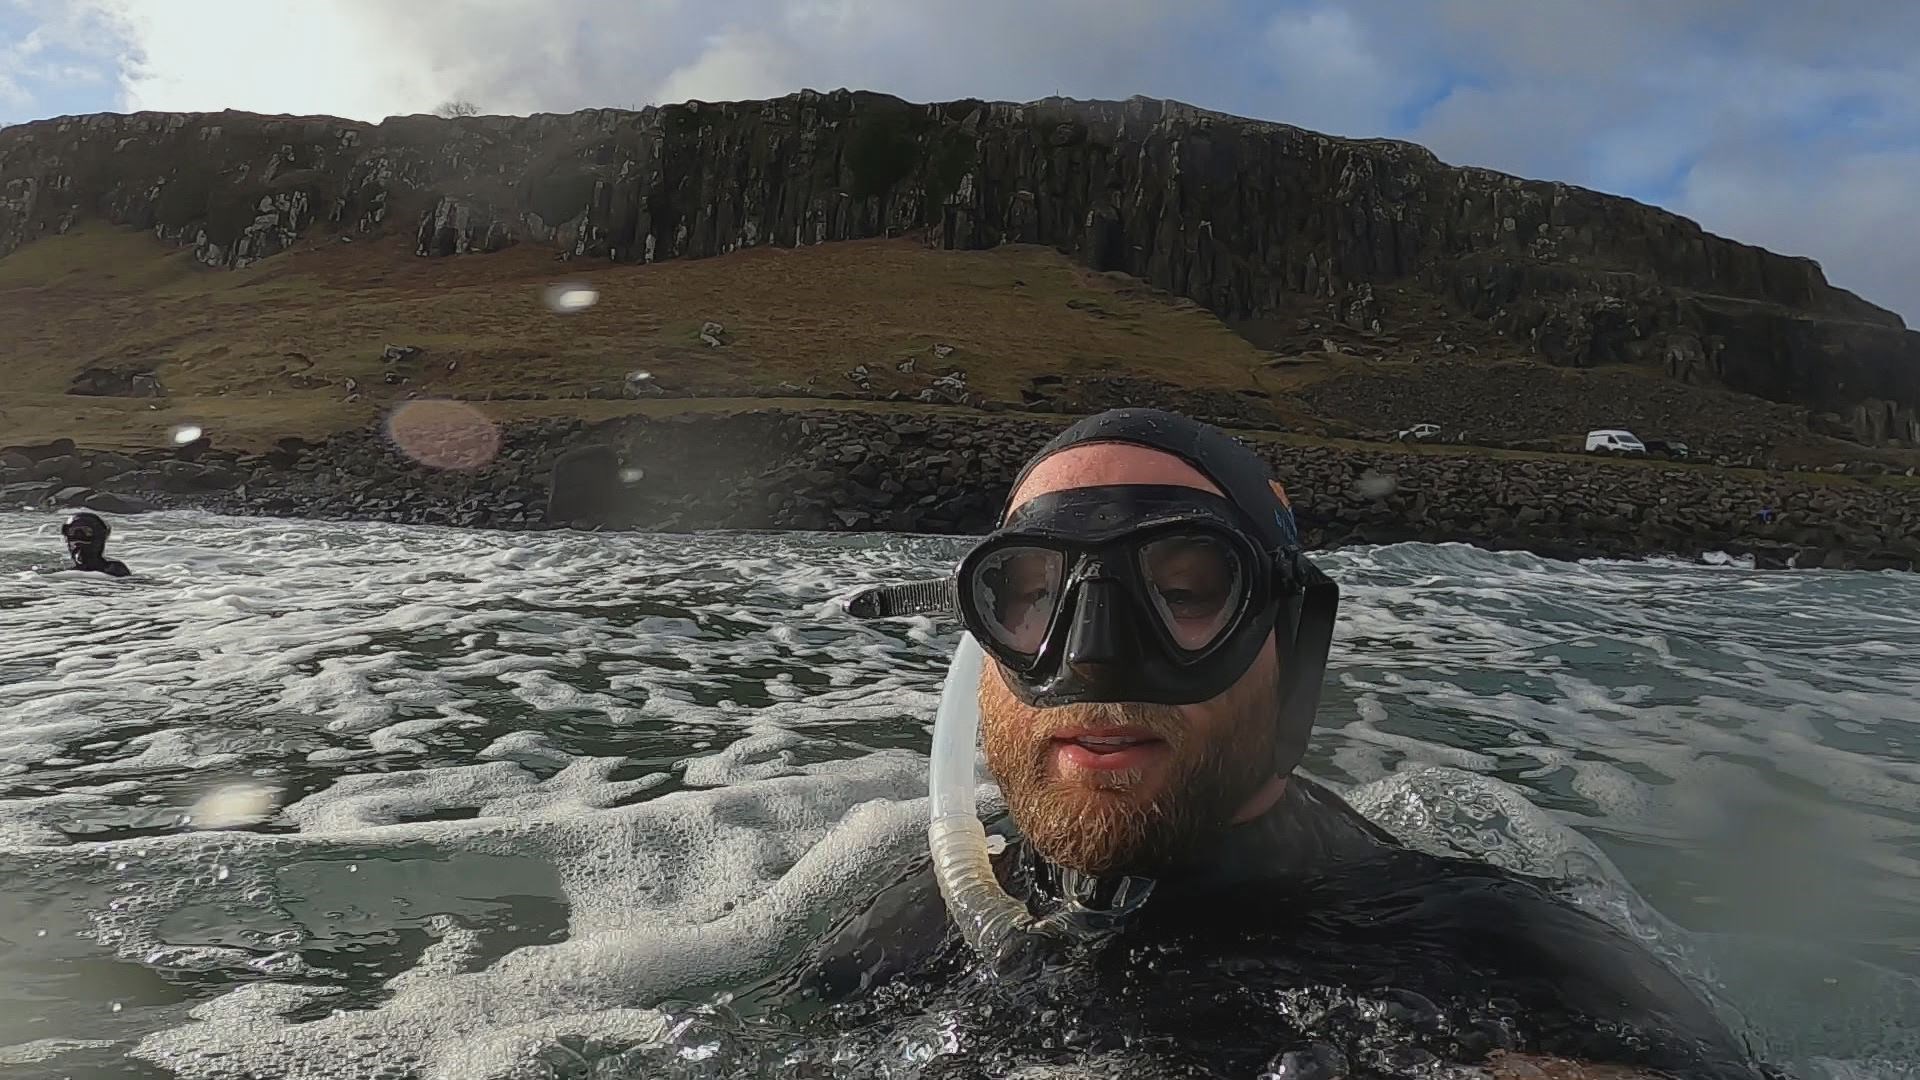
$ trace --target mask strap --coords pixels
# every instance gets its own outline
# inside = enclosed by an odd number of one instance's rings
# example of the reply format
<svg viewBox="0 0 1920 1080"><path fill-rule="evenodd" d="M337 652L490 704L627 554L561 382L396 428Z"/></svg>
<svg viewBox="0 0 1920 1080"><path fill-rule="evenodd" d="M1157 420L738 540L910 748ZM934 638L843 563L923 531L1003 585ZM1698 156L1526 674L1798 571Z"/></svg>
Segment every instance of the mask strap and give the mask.
<svg viewBox="0 0 1920 1080"><path fill-rule="evenodd" d="M1278 714L1277 770L1282 777L1290 773L1303 757L1317 713L1336 619L1339 596L1338 585L1297 553L1287 554L1292 574L1300 584L1300 590L1288 599L1277 623L1282 664Z"/></svg>
<svg viewBox="0 0 1920 1080"><path fill-rule="evenodd" d="M863 590L847 600L845 606L847 612L857 618L868 619L920 614L950 614L958 612L958 582L954 577L909 583L877 586Z"/></svg>

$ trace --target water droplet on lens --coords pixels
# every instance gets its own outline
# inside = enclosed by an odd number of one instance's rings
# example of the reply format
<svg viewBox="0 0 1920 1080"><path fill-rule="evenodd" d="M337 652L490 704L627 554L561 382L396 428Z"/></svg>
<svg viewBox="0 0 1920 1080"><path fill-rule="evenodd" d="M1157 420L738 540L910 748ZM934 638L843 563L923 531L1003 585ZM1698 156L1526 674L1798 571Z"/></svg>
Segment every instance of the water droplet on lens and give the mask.
<svg viewBox="0 0 1920 1080"><path fill-rule="evenodd" d="M1375 499L1387 498L1397 490L1397 477L1369 471L1358 478L1355 483L1355 490L1364 497Z"/></svg>
<svg viewBox="0 0 1920 1080"><path fill-rule="evenodd" d="M563 283L549 286L544 293L544 302L549 310L558 314L568 314L583 311L595 305L599 297L598 291L584 284L574 283Z"/></svg>
<svg viewBox="0 0 1920 1080"><path fill-rule="evenodd" d="M276 808L277 790L264 785L236 784L217 789L201 797L181 822L202 829L221 829L257 823L272 815Z"/></svg>

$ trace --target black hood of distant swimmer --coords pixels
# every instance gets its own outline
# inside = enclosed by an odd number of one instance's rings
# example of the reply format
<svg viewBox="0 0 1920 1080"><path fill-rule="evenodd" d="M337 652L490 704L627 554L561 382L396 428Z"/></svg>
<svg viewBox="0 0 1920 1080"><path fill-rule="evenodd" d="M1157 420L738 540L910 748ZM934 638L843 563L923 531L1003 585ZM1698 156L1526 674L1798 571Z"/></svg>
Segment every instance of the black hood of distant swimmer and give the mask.
<svg viewBox="0 0 1920 1080"><path fill-rule="evenodd" d="M96 562L102 559L107 540L111 530L107 523L96 514L89 512L79 512L70 516L62 526L62 533L70 553L76 562Z"/></svg>

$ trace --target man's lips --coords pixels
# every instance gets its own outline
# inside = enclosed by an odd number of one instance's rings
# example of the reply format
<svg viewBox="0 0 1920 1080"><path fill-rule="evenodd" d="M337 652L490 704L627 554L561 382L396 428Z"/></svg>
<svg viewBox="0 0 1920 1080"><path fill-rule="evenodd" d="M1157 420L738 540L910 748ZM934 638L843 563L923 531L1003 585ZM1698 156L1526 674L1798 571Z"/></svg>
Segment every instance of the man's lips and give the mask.
<svg viewBox="0 0 1920 1080"><path fill-rule="evenodd" d="M1141 768L1169 751L1169 745L1158 736L1142 729L1118 727L1068 729L1057 732L1050 738L1052 750L1062 764L1077 768L1098 771L1117 771Z"/></svg>

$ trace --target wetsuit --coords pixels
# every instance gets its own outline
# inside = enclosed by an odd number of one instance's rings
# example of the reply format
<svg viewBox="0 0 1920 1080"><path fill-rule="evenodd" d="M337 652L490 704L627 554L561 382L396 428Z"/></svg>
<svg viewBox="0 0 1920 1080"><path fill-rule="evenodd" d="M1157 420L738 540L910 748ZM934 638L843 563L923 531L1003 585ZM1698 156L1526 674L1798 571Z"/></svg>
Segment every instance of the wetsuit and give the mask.
<svg viewBox="0 0 1920 1080"><path fill-rule="evenodd" d="M1477 861L1443 858L1407 849L1323 787L1296 776L1273 811L1224 835L1163 875L1117 935L1081 961L1072 985L1025 1002L1017 985L994 1021L955 1037L973 1050L954 1061L952 1076L1003 1069L1020 1060L1071 1060L1060 1055L1120 1049L1152 1059L1147 1075L1254 1076L1285 1056L1305 1075L1395 1075L1437 1060L1471 1063L1500 1048L1714 1078L1767 1076L1699 994L1624 933L1552 895L1540 883ZM897 1025L907 1016L952 1011L961 1027L982 1014L983 981L966 978L979 963L952 931L936 883L922 859L831 935L787 983L803 997L836 1004L818 1021L845 1030ZM1038 915L1057 910L1069 895L1100 907L1108 885L1046 863L1001 818L990 830L1010 839L995 868L1009 891Z"/></svg>
<svg viewBox="0 0 1920 1080"><path fill-rule="evenodd" d="M118 560L103 558L83 561L76 558L74 562L74 568L79 570L103 573L115 577L122 577L129 576L131 572L125 563Z"/></svg>

